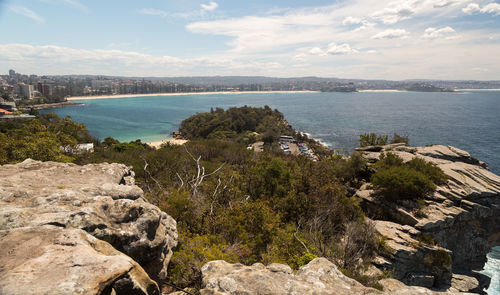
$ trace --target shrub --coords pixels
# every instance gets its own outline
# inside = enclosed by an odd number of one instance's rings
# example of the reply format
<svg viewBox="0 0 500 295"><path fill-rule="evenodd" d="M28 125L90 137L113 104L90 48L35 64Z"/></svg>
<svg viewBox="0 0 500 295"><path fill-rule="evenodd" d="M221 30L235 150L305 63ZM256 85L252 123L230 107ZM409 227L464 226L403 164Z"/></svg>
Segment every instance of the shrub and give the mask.
<svg viewBox="0 0 500 295"><path fill-rule="evenodd" d="M378 167L383 168L388 168L394 166L399 166L403 165L403 159L395 154L393 153L387 152L389 153L382 153L380 156L379 160L376 164Z"/></svg>
<svg viewBox="0 0 500 295"><path fill-rule="evenodd" d="M401 136L396 133L394 133L393 137L390 142L392 144L399 143L403 143L408 144L409 142L408 136Z"/></svg>
<svg viewBox="0 0 500 295"><path fill-rule="evenodd" d="M366 134L361 134L359 139L360 145L360 147L373 146L379 146L386 145L388 141L388 136L386 135L378 135L375 133L368 133Z"/></svg>
<svg viewBox="0 0 500 295"><path fill-rule="evenodd" d="M427 176L407 166L392 166L392 167L380 169L376 173L372 175L371 181L376 187L377 193L390 200L414 199L421 198L435 189L435 186Z"/></svg>
<svg viewBox="0 0 500 295"><path fill-rule="evenodd" d="M445 183L448 178L443 172L440 168L429 162L428 162L421 158L417 158L417 157L406 163L407 166L417 171L422 173L432 180L432 182L438 185Z"/></svg>
<svg viewBox="0 0 500 295"><path fill-rule="evenodd" d="M375 165L378 170L371 176L371 181L375 186L377 193L391 200L414 199L422 198L426 195L435 190L436 186L445 183L447 177L440 168L432 163L428 162L421 158L416 157L407 163L403 163L403 159L392 153L381 154L380 159Z"/></svg>
<svg viewBox="0 0 500 295"><path fill-rule="evenodd" d="M217 236L209 235L188 234L180 235L178 247L174 251L174 253L170 262L168 272L170 280L176 285L183 288L189 286L200 287L201 279L201 267L209 261L218 260L224 260L233 264L238 261L237 257L231 250L228 245L222 242Z"/></svg>

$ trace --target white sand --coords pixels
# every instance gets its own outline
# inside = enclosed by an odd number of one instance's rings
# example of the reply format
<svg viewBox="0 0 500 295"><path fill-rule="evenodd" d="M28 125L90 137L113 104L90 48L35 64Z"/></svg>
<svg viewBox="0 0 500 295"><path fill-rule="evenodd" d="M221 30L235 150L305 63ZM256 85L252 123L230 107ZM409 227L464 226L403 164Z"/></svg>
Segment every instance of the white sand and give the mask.
<svg viewBox="0 0 500 295"><path fill-rule="evenodd" d="M169 143L175 145L181 145L185 144L188 140L182 139L178 139L171 138L167 139L159 141L147 142L148 145L155 148L161 148L159 147L163 144Z"/></svg>
<svg viewBox="0 0 500 295"><path fill-rule="evenodd" d="M407 92L409 91L403 90L386 89L368 89L366 90L358 90L358 92Z"/></svg>

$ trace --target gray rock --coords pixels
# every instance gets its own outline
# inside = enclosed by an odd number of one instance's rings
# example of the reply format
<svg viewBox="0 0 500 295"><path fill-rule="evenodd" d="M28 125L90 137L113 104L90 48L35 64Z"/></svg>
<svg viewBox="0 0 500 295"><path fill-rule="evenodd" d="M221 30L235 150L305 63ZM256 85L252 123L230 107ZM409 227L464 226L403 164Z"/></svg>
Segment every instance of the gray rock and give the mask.
<svg viewBox="0 0 500 295"><path fill-rule="evenodd" d="M443 293L436 292L420 287L411 287L393 279L387 279L380 282L385 288L384 292L363 286L358 282L342 274L333 263L324 258L316 258L306 265L300 268L295 275L288 271L289 267L284 265L273 264L266 267L261 264L255 264L251 266L246 266L239 264L231 264L221 260L209 262L202 267L202 295L240 295L247 294L258 295L271 294L275 295L330 294L340 294L344 295L357 294L373 295L378 294L427 294L431 295L438 294L455 294L459 292L451 290Z"/></svg>
<svg viewBox="0 0 500 295"><path fill-rule="evenodd" d="M40 226L29 228L18 228L7 230L0 230L0 294L10 295L47 294L109 294L113 291L117 294L159 294L158 284L149 278L140 265L124 254L116 250L106 242L98 240L81 229L65 229L54 226Z"/></svg>
<svg viewBox="0 0 500 295"><path fill-rule="evenodd" d="M53 225L65 229L81 229L99 239L107 242L139 263L154 280L165 279L168 263L172 254L172 249L177 243L177 233L175 220L144 199L142 190L134 184L133 173L130 168L120 164L96 164L81 166L73 164L27 160L19 164L0 166L0 230L10 230L20 228L35 228L47 225Z"/></svg>
<svg viewBox="0 0 500 295"><path fill-rule="evenodd" d="M363 200L361 204L366 212L373 218L380 220L379 216L384 216L391 223L376 223L384 225L383 234L391 241L390 245L394 252L401 252L403 255L390 255L379 259L385 267L391 269L401 278L411 273L423 271L420 267L407 261L418 261L422 256L418 241L409 244L407 238L415 239L417 234L411 234L406 238L402 238L403 231L400 225L406 225L421 233L432 237L442 247L450 251L452 260L452 269L469 271L482 268L486 260L486 255L492 247L500 245L500 176L493 174L487 169L487 165L470 156L467 152L454 147L438 145L415 148L404 146L385 146L378 152L373 151L364 155L371 161L386 152L391 152L401 157L405 161L409 161L415 157L419 157L440 167L449 178L445 184L438 187L432 195L425 197L426 208L418 210L417 206L411 202L389 202L373 197L372 190L362 189L355 194ZM446 285L450 285L452 280L446 268L442 268L443 273L432 275L443 278L447 278L447 283L441 279L437 282ZM429 284L422 281L422 285Z"/></svg>

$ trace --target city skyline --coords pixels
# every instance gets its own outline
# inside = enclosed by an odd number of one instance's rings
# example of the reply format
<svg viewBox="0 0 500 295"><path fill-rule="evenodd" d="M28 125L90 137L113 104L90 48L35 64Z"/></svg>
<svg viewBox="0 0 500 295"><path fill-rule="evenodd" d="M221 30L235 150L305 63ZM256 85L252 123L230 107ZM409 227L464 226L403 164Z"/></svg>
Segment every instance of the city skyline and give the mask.
<svg viewBox="0 0 500 295"><path fill-rule="evenodd" d="M500 4L493 1L442 0L438 1L413 0L399 1L309 1L305 4L298 1L253 1L249 3L237 3L229 1L152 1L136 3L132 1L37 0L31 1L0 1L0 25L6 29L0 47L0 72L7 72L11 67L23 73L49 74L84 74L130 76L174 76L255 75L279 77L315 76L360 79L391 79L396 80L421 78L456 80L461 79L500 80Z"/></svg>

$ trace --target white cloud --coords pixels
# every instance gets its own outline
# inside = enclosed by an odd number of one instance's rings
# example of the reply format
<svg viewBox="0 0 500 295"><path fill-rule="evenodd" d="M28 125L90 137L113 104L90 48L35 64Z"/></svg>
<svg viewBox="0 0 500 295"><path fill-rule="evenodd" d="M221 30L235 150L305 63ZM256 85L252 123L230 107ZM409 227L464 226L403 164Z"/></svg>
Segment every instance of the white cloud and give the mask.
<svg viewBox="0 0 500 295"><path fill-rule="evenodd" d="M471 3L466 6L467 7L462 8L462 11L467 14L472 14L476 12L480 11L480 6L476 3Z"/></svg>
<svg viewBox="0 0 500 295"><path fill-rule="evenodd" d="M349 44L343 43L345 44L338 45L334 43L330 43L328 46L327 53L333 55L343 55L356 53L359 52L355 49L351 48Z"/></svg>
<svg viewBox="0 0 500 295"><path fill-rule="evenodd" d="M242 75L248 73L260 74L264 72L282 71L282 65L275 61L258 62L254 61L237 61L233 59L224 57L213 57L181 58L169 56L156 56L130 51L103 49L85 50L52 45L38 46L23 44L0 44L0 67L15 67L26 72L44 72L48 74L83 74L81 73L112 75L139 75L148 76L155 75L159 76L190 75L197 73L209 72L228 75L233 74L238 74Z"/></svg>
<svg viewBox="0 0 500 295"><path fill-rule="evenodd" d="M307 56L305 53L300 53L296 55L293 58L294 61L302 62L306 60Z"/></svg>
<svg viewBox="0 0 500 295"><path fill-rule="evenodd" d="M320 48L319 47L315 47L311 49L310 48L309 53L313 55L324 56L326 55L326 52Z"/></svg>
<svg viewBox="0 0 500 295"><path fill-rule="evenodd" d="M413 1L399 1L397 2L393 2L387 7L377 11L372 14L371 17L376 20L380 21L385 24L390 25L388 24L393 24L398 22L409 18L416 13L416 8Z"/></svg>
<svg viewBox="0 0 500 295"><path fill-rule="evenodd" d="M208 3L210 4L202 4L200 5L203 10L210 11L214 11L218 6L219 5L215 2L211 1L211 2Z"/></svg>
<svg viewBox="0 0 500 295"><path fill-rule="evenodd" d="M496 16L500 15L500 4L496 3L491 3L489 4L488 4L481 9L480 12L484 13L488 13L492 14Z"/></svg>
<svg viewBox="0 0 500 295"><path fill-rule="evenodd" d="M358 50L354 49L350 45L346 43L337 45L337 44L333 42L329 44L328 44L327 48L324 50L319 47L314 47L309 50L309 54L314 55L320 56L335 55L344 55L358 53Z"/></svg>
<svg viewBox="0 0 500 295"><path fill-rule="evenodd" d="M404 29L387 29L373 36L372 35L372 39L404 39L409 37L409 32Z"/></svg>
<svg viewBox="0 0 500 295"><path fill-rule="evenodd" d="M432 40L437 39L454 39L457 37L456 33L454 29L448 26L442 28L438 28L430 27L425 30L424 33L421 37L424 39L428 39Z"/></svg>
<svg viewBox="0 0 500 295"><path fill-rule="evenodd" d="M457 1L449 0L441 0L443 1L439 1L433 4L434 7L436 8L440 8L449 6L455 3Z"/></svg>
<svg viewBox="0 0 500 295"><path fill-rule="evenodd" d="M10 10L13 11L13 12L31 19L39 23L44 23L45 21L45 19L33 11L25 7L19 6L9 6Z"/></svg>
<svg viewBox="0 0 500 295"><path fill-rule="evenodd" d="M190 19L202 19L206 17L208 13L214 11L218 7L217 3L212 1L208 4L200 4L201 9L197 10L181 12L169 12L164 10L152 8L144 8L137 11L141 14L156 16L165 18L169 17L173 18Z"/></svg>
<svg viewBox="0 0 500 295"><path fill-rule="evenodd" d="M371 28L375 26L375 23L370 22L365 20L361 21L362 25L355 29L354 32L358 32L366 29Z"/></svg>
<svg viewBox="0 0 500 295"><path fill-rule="evenodd" d="M342 22L343 25L350 25L359 24L363 21L359 18L353 17L351 16L347 16Z"/></svg>
<svg viewBox="0 0 500 295"><path fill-rule="evenodd" d="M470 3L465 7L461 10L465 13L468 14L478 13L476 12L494 14L492 15L496 16L500 15L500 4L496 3L490 3L486 5L482 8L480 8L479 4L475 3Z"/></svg>

